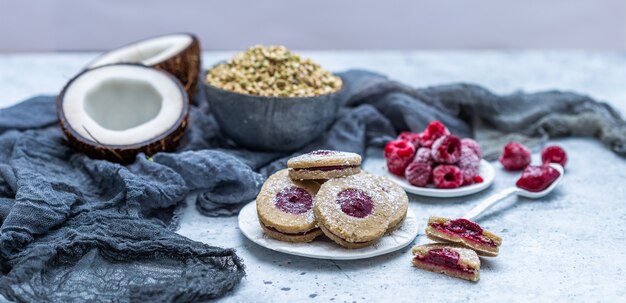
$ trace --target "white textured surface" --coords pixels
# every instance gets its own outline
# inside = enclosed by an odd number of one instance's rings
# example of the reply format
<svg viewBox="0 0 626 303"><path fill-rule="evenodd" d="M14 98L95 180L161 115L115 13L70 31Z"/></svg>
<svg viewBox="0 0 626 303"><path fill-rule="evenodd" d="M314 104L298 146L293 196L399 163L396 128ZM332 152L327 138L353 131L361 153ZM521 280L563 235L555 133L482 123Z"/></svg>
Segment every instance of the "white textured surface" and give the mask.
<svg viewBox="0 0 626 303"><path fill-rule="evenodd" d="M402 226L389 235L385 236L378 242L374 245L358 249L347 249L340 246L325 237L319 237L310 243L290 243L276 240L266 236L261 227L257 215L255 202L251 202L242 209L238 217L239 227L244 235L249 239L259 245L278 252L294 255L320 259L337 260L348 260L363 259L378 256L398 250L412 243L418 233L418 223L416 218L412 211L408 211L407 216Z"/></svg>
<svg viewBox="0 0 626 303"><path fill-rule="evenodd" d="M410 246L396 252L370 259L349 261L317 260L272 252L247 240L238 229L236 218L209 218L200 216L193 207L188 208L179 232L193 239L219 246L236 248L246 265L247 276L234 292L225 297L225 302L255 302L262 301L285 302L341 302L394 301L398 302L539 301L622 301L625 295L626 248L626 162L593 140L572 138L554 141L564 147L569 154L566 177L553 194L539 200L510 198L493 209L480 220L480 224L504 237L499 258L482 258L481 282L475 284L415 269L410 266ZM308 52L314 59L334 71L359 67L383 72L395 79L419 86L461 81L476 82L500 93L516 90L571 89L607 101L626 113L626 53L612 52L386 52L382 53L362 52L334 53ZM34 94L58 92L63 84L96 54L43 55L0 55L0 105L8 105ZM426 198L411 196L410 208L414 211L419 222L425 222L430 215L449 217L460 216L483 198L511 185L520 175L503 171L496 162L497 179L490 189L470 197L447 199ZM204 66L228 57L229 53L215 53L204 56ZM430 243L420 232L415 244ZM535 153L533 161L539 160Z"/></svg>

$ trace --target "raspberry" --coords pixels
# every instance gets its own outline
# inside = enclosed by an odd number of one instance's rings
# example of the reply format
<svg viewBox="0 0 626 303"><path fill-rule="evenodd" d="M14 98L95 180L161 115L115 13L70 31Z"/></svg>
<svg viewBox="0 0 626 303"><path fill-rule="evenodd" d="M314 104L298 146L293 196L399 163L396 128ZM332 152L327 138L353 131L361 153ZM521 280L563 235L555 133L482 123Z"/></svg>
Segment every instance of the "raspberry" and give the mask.
<svg viewBox="0 0 626 303"><path fill-rule="evenodd" d="M510 142L505 146L502 154L500 157L500 161L506 170L512 171L517 170L521 170L530 164L531 160L530 150L522 144L515 142Z"/></svg>
<svg viewBox="0 0 626 303"><path fill-rule="evenodd" d="M541 154L541 156L543 164L556 163L557 163L564 167L567 161L567 156L565 152L561 147L557 146L549 146L545 148L544 148Z"/></svg>
<svg viewBox="0 0 626 303"><path fill-rule="evenodd" d="M402 140L407 141L413 144L415 148L418 148L420 145L420 134L406 131L405 132L401 132L397 139L395 140Z"/></svg>
<svg viewBox="0 0 626 303"><path fill-rule="evenodd" d="M474 182L476 183L480 183L484 182L483 178L479 175L478 175L474 177Z"/></svg>
<svg viewBox="0 0 626 303"><path fill-rule="evenodd" d="M470 138L464 138L462 139L461 140L461 146L463 147L467 147L474 151L475 154L480 158L482 158L482 149L479 143L474 140Z"/></svg>
<svg viewBox="0 0 626 303"><path fill-rule="evenodd" d="M436 188L456 188L460 187L463 183L463 179L461 170L457 166L451 165L438 165L433 171L433 182Z"/></svg>
<svg viewBox="0 0 626 303"><path fill-rule="evenodd" d="M479 171L480 163L480 158L475 154L474 150L467 146L461 146L461 155L459 160L457 164L463 175L464 185L472 184L475 182L474 178L478 175Z"/></svg>
<svg viewBox="0 0 626 303"><path fill-rule="evenodd" d="M406 168L405 173L406 178L409 183L415 186L424 187L428 184L431 178L431 173L432 169L430 163L427 163L414 161Z"/></svg>
<svg viewBox="0 0 626 303"><path fill-rule="evenodd" d="M433 120L428 124L426 128L423 132L419 134L420 138L420 142L422 146L427 147L431 147L435 140L442 136L450 134L449 130L441 122L437 120Z"/></svg>
<svg viewBox="0 0 626 303"><path fill-rule="evenodd" d="M516 182L517 187L530 191L535 192L539 192L545 189L551 185L561 174L555 169L548 165L543 165L541 166L530 166L526 167L522 174L521 178Z"/></svg>
<svg viewBox="0 0 626 303"><path fill-rule="evenodd" d="M449 131L444 124L437 120L432 120L427 126L424 132L431 136L431 138L437 138L444 135L449 135L450 133Z"/></svg>
<svg viewBox="0 0 626 303"><path fill-rule="evenodd" d="M431 153L431 149L423 147L418 149L415 156L413 160L413 162L417 162L426 163L432 166L433 162L433 161Z"/></svg>
<svg viewBox="0 0 626 303"><path fill-rule="evenodd" d="M442 163L452 164L456 163L459 159L461 155L461 142L459 138L453 135L444 135L436 140L433 144L431 153L434 161Z"/></svg>
<svg viewBox="0 0 626 303"><path fill-rule="evenodd" d="M413 159L415 152L415 147L409 142L402 140L395 140L387 143L384 150L384 155L387 163L387 167L390 172L396 175L400 176L404 176L405 168L410 164Z"/></svg>
<svg viewBox="0 0 626 303"><path fill-rule="evenodd" d="M432 147L433 141L435 140L431 140L429 136L424 132L418 134L420 142L420 145L423 147L428 147L428 148Z"/></svg>

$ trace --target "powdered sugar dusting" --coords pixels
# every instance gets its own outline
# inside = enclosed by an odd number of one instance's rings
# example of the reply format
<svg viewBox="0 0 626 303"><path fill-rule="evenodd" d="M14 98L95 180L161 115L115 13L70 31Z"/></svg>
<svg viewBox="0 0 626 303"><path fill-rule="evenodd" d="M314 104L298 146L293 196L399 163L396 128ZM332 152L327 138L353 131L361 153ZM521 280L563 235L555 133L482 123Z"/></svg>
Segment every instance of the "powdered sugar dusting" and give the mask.
<svg viewBox="0 0 626 303"><path fill-rule="evenodd" d="M380 188L377 183L374 179L370 177L371 175L365 173L341 178L337 179L343 179L347 184L345 188L355 189L359 189L365 191L370 197L374 202L375 207L380 204L382 209L388 210L392 208L390 202L387 198L386 193L381 190L375 190Z"/></svg>
<svg viewBox="0 0 626 303"><path fill-rule="evenodd" d="M316 198L315 207L318 221L332 232L342 237L351 242L361 242L374 240L381 237L386 231L390 221L390 215L392 207L385 193L381 190L376 181L367 174L362 173L356 175L340 178L332 179L323 184ZM355 189L363 192L369 196L373 204L371 214L361 218L346 214L341 208L341 203L337 203L338 195L342 192L349 189Z"/></svg>
<svg viewBox="0 0 626 303"><path fill-rule="evenodd" d="M408 198L405 191L398 185L396 183L385 177L377 175L370 175L377 180L378 185L381 189L387 196L387 200L390 206L393 213L397 213L401 209L406 207L401 204L408 203Z"/></svg>
<svg viewBox="0 0 626 303"><path fill-rule="evenodd" d="M297 166L301 166L305 167L314 166L330 166L343 165L347 166L354 165L360 165L361 161L360 155L353 153L340 151L322 150L318 150L295 157L288 160L288 167Z"/></svg>
<svg viewBox="0 0 626 303"><path fill-rule="evenodd" d="M464 138L462 139L461 140L461 146L464 147L470 148L479 158L482 158L482 149L479 143L474 140L470 138Z"/></svg>
<svg viewBox="0 0 626 303"><path fill-rule="evenodd" d="M330 155L338 153L336 152L338 151L328 150L318 150L308 153L311 155L320 155L324 156L325 155Z"/></svg>
<svg viewBox="0 0 626 303"><path fill-rule="evenodd" d="M428 163L426 164L432 165L433 161L431 153L431 149L426 147L421 147L423 148L419 148L413 160L415 162Z"/></svg>
<svg viewBox="0 0 626 303"><path fill-rule="evenodd" d="M279 191L276 195L275 199L276 203L275 204L277 208L283 211L288 213L299 214L304 213L312 209L312 197L305 189L298 187L292 186L290 187L286 187Z"/></svg>
<svg viewBox="0 0 626 303"><path fill-rule="evenodd" d="M373 203L370 197L366 193L359 189L349 188L338 193L336 202L340 207L343 212L351 216L359 218L363 218L367 216L372 213L373 207Z"/></svg>

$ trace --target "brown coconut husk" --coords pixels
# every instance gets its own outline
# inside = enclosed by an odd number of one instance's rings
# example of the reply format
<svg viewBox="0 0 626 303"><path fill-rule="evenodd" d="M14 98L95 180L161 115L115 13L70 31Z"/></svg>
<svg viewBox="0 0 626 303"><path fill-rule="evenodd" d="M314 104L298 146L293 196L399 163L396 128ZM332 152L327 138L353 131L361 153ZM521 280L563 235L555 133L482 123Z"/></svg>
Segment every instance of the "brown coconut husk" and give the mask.
<svg viewBox="0 0 626 303"><path fill-rule="evenodd" d="M187 34L192 37L192 42L190 45L177 55L170 58L160 63L153 65L153 67L163 70L173 75L181 82L191 101L195 104L194 99L199 74L201 66L201 57L199 41L195 35Z"/></svg>
<svg viewBox="0 0 626 303"><path fill-rule="evenodd" d="M150 66L165 71L173 75L181 82L188 95L190 101L195 104L194 100L201 66L201 50L199 41L197 37L190 33L183 33L171 35L186 35L192 38L192 42L187 47L177 54L159 63ZM118 48L123 48L135 44L141 43L147 40L153 39L159 37L152 37L131 43ZM104 56L118 49L114 49L99 56L93 61L88 66L99 60Z"/></svg>

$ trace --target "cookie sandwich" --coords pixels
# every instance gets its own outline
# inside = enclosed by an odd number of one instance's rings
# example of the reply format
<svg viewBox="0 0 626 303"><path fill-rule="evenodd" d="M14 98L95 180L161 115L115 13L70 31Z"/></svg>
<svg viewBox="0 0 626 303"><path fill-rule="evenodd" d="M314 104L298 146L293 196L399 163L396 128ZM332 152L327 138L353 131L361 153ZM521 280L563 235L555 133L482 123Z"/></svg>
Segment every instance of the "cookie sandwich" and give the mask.
<svg viewBox="0 0 626 303"><path fill-rule="evenodd" d="M466 219L460 219L452 220L440 217L430 217L425 232L428 238L435 241L440 242L456 243L465 246L474 250L480 255L494 257L498 255L500 246L502 242L502 238L491 232L483 229L477 224Z"/></svg>
<svg viewBox="0 0 626 303"><path fill-rule="evenodd" d="M260 223L264 233L268 236L281 241L292 242L310 242L323 233L317 226L317 221L313 212L313 206L314 198L319 189L319 184L312 181L299 181L290 179L288 169L283 169L270 176L264 184L256 200L257 212Z"/></svg>
<svg viewBox="0 0 626 303"><path fill-rule="evenodd" d="M455 244L442 244L436 243L417 246L412 249L413 258L412 263L415 267L433 272L440 273L450 276L476 282L480 277L480 260L475 251Z"/></svg>
<svg viewBox="0 0 626 303"><path fill-rule="evenodd" d="M356 174L360 172L361 156L355 153L329 150L318 150L289 159L287 164L289 171L289 175L292 179L299 180L329 179L343 177Z"/></svg>
<svg viewBox="0 0 626 303"><path fill-rule="evenodd" d="M391 209L386 195L368 174L358 174L342 178L331 179L321 185L320 189L315 198L314 211L319 227L326 236L341 246L348 248L362 248L376 243L387 231L389 227Z"/></svg>

